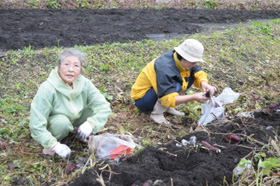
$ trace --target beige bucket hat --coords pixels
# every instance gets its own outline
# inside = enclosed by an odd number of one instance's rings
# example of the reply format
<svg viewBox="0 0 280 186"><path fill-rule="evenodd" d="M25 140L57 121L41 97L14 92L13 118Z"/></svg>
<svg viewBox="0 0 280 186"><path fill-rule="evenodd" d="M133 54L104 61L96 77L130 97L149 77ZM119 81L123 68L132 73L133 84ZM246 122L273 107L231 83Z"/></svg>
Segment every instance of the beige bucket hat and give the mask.
<svg viewBox="0 0 280 186"><path fill-rule="evenodd" d="M204 50L204 49L203 45L197 40L193 39L187 39L177 47L174 48L176 52L180 55L185 59L190 62L205 62L202 58Z"/></svg>

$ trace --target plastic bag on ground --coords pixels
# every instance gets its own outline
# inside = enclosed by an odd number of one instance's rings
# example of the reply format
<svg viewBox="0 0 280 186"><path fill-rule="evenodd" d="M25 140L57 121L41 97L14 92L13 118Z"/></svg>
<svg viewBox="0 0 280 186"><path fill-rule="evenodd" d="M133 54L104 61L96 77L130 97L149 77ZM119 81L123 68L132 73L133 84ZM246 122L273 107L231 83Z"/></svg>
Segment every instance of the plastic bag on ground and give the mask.
<svg viewBox="0 0 280 186"><path fill-rule="evenodd" d="M138 146L133 140L132 136L126 135L114 134L107 133L103 134L97 135L92 135L89 137L88 144L90 153L92 153L92 149L94 149L94 154L97 161L102 160L113 160L118 161L120 157L127 156L131 155L131 151L136 147Z"/></svg>
<svg viewBox="0 0 280 186"><path fill-rule="evenodd" d="M233 91L230 87L226 87L222 92L217 98L220 102L222 105L232 103L238 99L240 94Z"/></svg>
<svg viewBox="0 0 280 186"><path fill-rule="evenodd" d="M224 115L225 108L221 105L231 103L238 99L239 95L239 93L235 93L231 88L227 87L222 92L218 97L212 96L211 95L210 101L202 105L201 111L202 115L200 119L198 121L198 125L206 125L216 119L221 120L223 120L225 116Z"/></svg>
<svg viewBox="0 0 280 186"><path fill-rule="evenodd" d="M244 158L243 157L234 169L233 168L234 180L237 181L239 177L244 171L252 169L252 164L251 160L248 160ZM250 182L252 182L248 180L248 179L246 180Z"/></svg>

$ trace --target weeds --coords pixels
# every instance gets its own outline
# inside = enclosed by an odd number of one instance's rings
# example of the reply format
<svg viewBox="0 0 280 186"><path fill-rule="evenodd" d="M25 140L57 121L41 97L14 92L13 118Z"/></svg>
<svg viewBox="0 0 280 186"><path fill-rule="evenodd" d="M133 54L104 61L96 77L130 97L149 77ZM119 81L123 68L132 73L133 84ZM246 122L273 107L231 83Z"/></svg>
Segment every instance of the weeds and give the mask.
<svg viewBox="0 0 280 186"><path fill-rule="evenodd" d="M54 9L60 9L62 6L59 2L58 0L48 0L47 3L47 8Z"/></svg>
<svg viewBox="0 0 280 186"><path fill-rule="evenodd" d="M215 9L213 8L217 7L217 3L216 3L213 1L205 1L204 4L205 8L208 9Z"/></svg>
<svg viewBox="0 0 280 186"><path fill-rule="evenodd" d="M237 172L239 176L239 177L238 181L234 182L234 179L238 179L233 177L233 185L242 185L246 184L255 185L275 185L280 182L279 175L280 168L279 151L279 142L276 138L276 140L272 140L267 144L263 146L261 150L257 153L253 151L249 154L251 158L251 159L242 158L236 168L235 176L237 176ZM253 168L256 167L256 170ZM236 170L239 169L239 171Z"/></svg>
<svg viewBox="0 0 280 186"><path fill-rule="evenodd" d="M14 1L7 0L3 0L2 4L0 4L0 7L7 8L17 8L21 7L25 8L58 9L60 8L65 9L111 9L115 8L122 9L128 9L151 8L155 9L172 8L179 8L202 9L223 9L227 8L234 9L260 10L265 9L270 9L277 10L280 6L278 0L261 1L251 0L244 1L238 0L233 1L217 0L191 0L169 1L164 1L144 0L140 1L128 0L112 0L108 1L94 0L96 1L88 0L68 0L67 3L63 0L35 0L31 1L13 0Z"/></svg>
<svg viewBox="0 0 280 186"><path fill-rule="evenodd" d="M269 35L271 34L272 28L271 26L267 26L262 23L260 23L256 21L254 21L253 24L254 24L253 27L257 28L259 30L263 33Z"/></svg>

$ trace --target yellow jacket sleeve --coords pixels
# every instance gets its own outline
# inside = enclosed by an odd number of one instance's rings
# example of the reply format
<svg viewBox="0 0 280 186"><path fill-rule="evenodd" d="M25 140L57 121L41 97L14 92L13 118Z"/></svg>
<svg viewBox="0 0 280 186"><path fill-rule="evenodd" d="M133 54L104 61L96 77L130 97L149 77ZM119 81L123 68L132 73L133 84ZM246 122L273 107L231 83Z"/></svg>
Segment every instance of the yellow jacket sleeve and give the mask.
<svg viewBox="0 0 280 186"><path fill-rule="evenodd" d="M194 85L199 88L202 89L201 84L202 81L205 81L207 83L209 82L207 76L207 74L203 71L199 71L195 73L194 76L195 80L194 78Z"/></svg>
<svg viewBox="0 0 280 186"><path fill-rule="evenodd" d="M180 95L176 92L172 92L174 93L171 93L160 98L161 104L165 107L173 107L173 109L176 105L176 96Z"/></svg>

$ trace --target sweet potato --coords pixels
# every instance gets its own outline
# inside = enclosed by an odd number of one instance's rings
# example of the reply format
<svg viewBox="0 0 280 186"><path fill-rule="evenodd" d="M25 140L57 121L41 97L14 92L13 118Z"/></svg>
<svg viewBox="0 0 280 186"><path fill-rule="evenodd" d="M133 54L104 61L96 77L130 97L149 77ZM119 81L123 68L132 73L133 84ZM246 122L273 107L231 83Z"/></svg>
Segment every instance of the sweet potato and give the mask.
<svg viewBox="0 0 280 186"><path fill-rule="evenodd" d="M228 134L225 139L226 142L231 143L238 144L241 140L237 135L233 134Z"/></svg>
<svg viewBox="0 0 280 186"><path fill-rule="evenodd" d="M65 171L67 175L68 175L74 171L76 167L74 163L70 163L66 166L66 170Z"/></svg>
<svg viewBox="0 0 280 186"><path fill-rule="evenodd" d="M214 147L207 142L205 141L200 142L204 145L210 149L208 150L214 151L212 152L220 153L221 151L221 150L215 147Z"/></svg>

